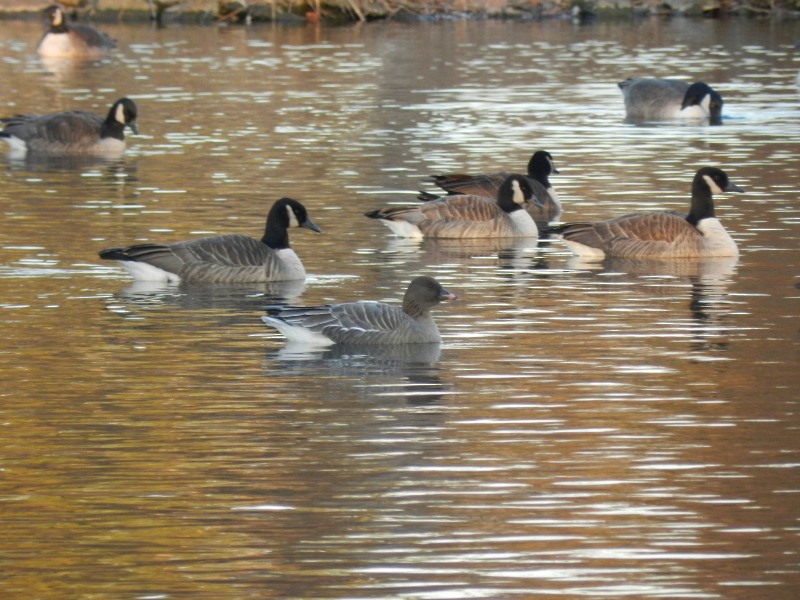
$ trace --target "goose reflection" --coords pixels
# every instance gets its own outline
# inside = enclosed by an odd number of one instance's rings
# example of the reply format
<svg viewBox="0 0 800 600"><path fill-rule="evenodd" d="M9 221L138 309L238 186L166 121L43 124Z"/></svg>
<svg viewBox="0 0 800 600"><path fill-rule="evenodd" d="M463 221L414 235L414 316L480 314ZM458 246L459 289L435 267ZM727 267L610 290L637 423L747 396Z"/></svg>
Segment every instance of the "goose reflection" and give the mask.
<svg viewBox="0 0 800 600"><path fill-rule="evenodd" d="M496 258L501 268L533 268L542 268L537 238L456 239L442 239L428 238L421 241L404 238L389 238L386 242L383 256L386 262L397 260L399 254L407 265L410 258L415 260L412 264L424 266L437 265L451 261L485 264L486 259Z"/></svg>
<svg viewBox="0 0 800 600"><path fill-rule="evenodd" d="M258 284L202 284L181 283L176 285L162 282L137 281L126 287L114 295L114 301L141 307L152 306L175 306L186 310L226 309L240 311L249 310L260 312L265 304L296 303L305 289L306 284L304 280L294 281L274 282Z"/></svg>
<svg viewBox="0 0 800 600"><path fill-rule="evenodd" d="M442 381L440 369L437 365L441 352L441 345L437 343L375 346L358 348L338 345L323 347L293 343L289 343L276 350L268 352L265 359L264 372L266 376L285 376L287 372L306 373L318 379L327 376L335 377L339 381L356 379L357 385L350 389L357 389L371 397L402 397L410 405L419 406L435 404L452 389L450 385ZM348 390L338 390L344 394Z"/></svg>
<svg viewBox="0 0 800 600"><path fill-rule="evenodd" d="M575 269L600 271L605 273L630 275L638 280L642 278L673 278L689 282L691 286L688 306L691 319L689 327L693 353L727 349L731 327L726 322L732 302L729 296L729 289L732 284L738 262L738 257L718 257L701 259L639 260L619 258L608 259L593 266L589 263L568 260L568 266Z"/></svg>

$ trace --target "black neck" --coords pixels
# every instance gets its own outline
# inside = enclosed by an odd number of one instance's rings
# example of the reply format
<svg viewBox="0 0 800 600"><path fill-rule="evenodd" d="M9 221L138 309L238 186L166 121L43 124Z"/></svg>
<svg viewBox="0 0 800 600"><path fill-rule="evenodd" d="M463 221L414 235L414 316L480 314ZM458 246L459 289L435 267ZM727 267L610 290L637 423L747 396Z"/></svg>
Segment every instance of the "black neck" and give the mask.
<svg viewBox="0 0 800 600"><path fill-rule="evenodd" d="M287 227L279 222L279 217L271 211L267 219L265 230L261 241L269 247L276 250L289 248L289 237Z"/></svg>
<svg viewBox="0 0 800 600"><path fill-rule="evenodd" d="M692 187L692 195L690 211L686 218L688 222L695 226L704 218L708 218L715 217L715 210L711 191L706 183L701 177L697 177L693 182Z"/></svg>
<svg viewBox="0 0 800 600"><path fill-rule="evenodd" d="M109 114L109 117L105 120L101 126L101 133L100 131L101 138L113 138L124 141L124 131L125 125L120 123L113 118L113 115Z"/></svg>

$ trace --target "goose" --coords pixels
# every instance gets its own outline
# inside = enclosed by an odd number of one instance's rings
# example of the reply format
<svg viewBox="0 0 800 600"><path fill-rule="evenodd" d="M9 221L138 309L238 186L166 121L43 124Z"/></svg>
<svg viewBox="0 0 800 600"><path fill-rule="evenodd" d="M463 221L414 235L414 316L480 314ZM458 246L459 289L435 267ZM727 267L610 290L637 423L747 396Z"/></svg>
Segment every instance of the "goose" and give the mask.
<svg viewBox="0 0 800 600"><path fill-rule="evenodd" d="M526 205L526 209L539 226L558 219L562 213L561 203L556 192L549 181L549 175L559 173L554 164L552 156L548 151L540 150L531 155L527 168L527 178L534 195L541 204L533 203ZM482 174L472 175L456 173L430 176L431 181L450 194L479 195L495 198L501 184L512 173L504 172L491 172ZM431 194L423 193L422 199L427 201L439 197Z"/></svg>
<svg viewBox="0 0 800 600"><path fill-rule="evenodd" d="M77 110L40 115L20 115L0 119L4 126L0 136L8 145L10 153L22 158L29 153L54 156L75 155L112 157L121 155L125 149L124 129L128 126L134 134L139 132L136 124L137 108L134 102L127 98L122 98L113 103L105 118L93 113Z"/></svg>
<svg viewBox="0 0 800 600"><path fill-rule="evenodd" d="M523 206L534 199L530 185L525 177L513 174L505 180L500 187L495 201L482 196L466 195L446 196L417 206L405 207L389 207L364 213L366 217L378 219L398 236L417 239L428 238L473 238L538 237L538 227Z"/></svg>
<svg viewBox="0 0 800 600"><path fill-rule="evenodd" d="M168 244L144 244L121 248L108 248L99 253L100 259L117 260L137 281L158 281L168 283L178 283L183 280L192 282L213 283L256 283L305 279L305 271L299 258L289 245L288 227L302 227L317 232L321 231L308 215L304 206L298 201L288 198L281 198L273 204L268 214L263 237L259 240L244 235L232 234L202 238Z"/></svg>
<svg viewBox="0 0 800 600"><path fill-rule="evenodd" d="M375 301L361 301L310 307L269 307L267 315L261 318L265 324L276 329L291 342L313 345L386 345L438 343L442 340L439 331L431 315L431 309L443 300L454 300L456 296L442 287L434 278L427 276L418 276L411 281L404 295L402 308Z"/></svg>
<svg viewBox="0 0 800 600"><path fill-rule="evenodd" d="M559 234L573 253L585 260L602 260L606 257L624 257L636 259L738 257L737 245L716 217L712 195L724 192L745 192L742 188L729 181L727 174L718 168L705 167L698 170L692 182L690 210L687 217L675 212L656 212L636 213L600 222L567 223L549 228L549 232Z"/></svg>
<svg viewBox="0 0 800 600"><path fill-rule="evenodd" d="M52 4L44 10L43 15L49 25L49 29L42 37L37 47L37 52L40 57L51 58L78 58L96 60L104 57L111 50L116 47L116 42L109 36L86 24L68 23L61 7Z"/></svg>
<svg viewBox="0 0 800 600"><path fill-rule="evenodd" d="M617 84L622 92L625 105L627 118L631 120L666 120L679 118L684 119L709 119L711 124L720 124L722 120L721 114L723 101L719 94L704 82L687 83L679 80L646 78L636 79L630 78Z"/></svg>

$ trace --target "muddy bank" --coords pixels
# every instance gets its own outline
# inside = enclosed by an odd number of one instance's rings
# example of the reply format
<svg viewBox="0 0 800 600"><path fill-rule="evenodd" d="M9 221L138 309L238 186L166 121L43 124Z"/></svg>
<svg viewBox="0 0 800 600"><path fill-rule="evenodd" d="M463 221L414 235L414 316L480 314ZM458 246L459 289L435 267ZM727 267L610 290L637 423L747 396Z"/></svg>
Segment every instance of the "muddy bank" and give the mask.
<svg viewBox="0 0 800 600"><path fill-rule="evenodd" d="M155 18L165 22L178 20L188 22L318 21L331 23L380 19L492 18L544 19L549 18L619 18L655 15L664 16L703 16L710 17L737 16L788 19L800 17L800 0L300 0L128 0L64 0L64 6L76 6L77 13L90 13L93 19L130 21ZM0 18L34 18L50 2L19 0L0 0Z"/></svg>

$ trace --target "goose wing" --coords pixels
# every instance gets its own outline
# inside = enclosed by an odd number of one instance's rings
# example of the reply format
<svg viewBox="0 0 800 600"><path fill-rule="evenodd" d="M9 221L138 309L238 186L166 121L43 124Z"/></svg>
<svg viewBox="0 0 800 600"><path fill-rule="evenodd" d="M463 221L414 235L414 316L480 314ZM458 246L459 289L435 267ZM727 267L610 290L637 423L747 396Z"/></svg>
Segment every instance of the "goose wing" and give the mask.
<svg viewBox="0 0 800 600"><path fill-rule="evenodd" d="M451 194L486 196L492 198L496 198L498 190L503 182L510 174L505 172L495 172L479 175L457 174L434 175L430 178L437 186Z"/></svg>
<svg viewBox="0 0 800 600"><path fill-rule="evenodd" d="M116 41L108 35L90 26L78 23L71 23L69 31L79 38L87 47L96 48L112 49L116 47Z"/></svg>
<svg viewBox="0 0 800 600"><path fill-rule="evenodd" d="M176 274L188 280L221 283L244 282L259 282L294 278L301 279L305 276L301 266L299 273L289 273L289 267L294 265L285 265L277 252L272 250L260 241L243 235L232 234L169 244L145 244L124 248L113 248L100 253L101 258L128 261L145 262L166 272Z"/></svg>
<svg viewBox="0 0 800 600"><path fill-rule="evenodd" d="M83 111L69 111L50 115L20 115L2 120L5 125L3 132L27 142L32 141L48 144L71 144L80 143L83 139L94 144L99 138L103 120L95 114Z"/></svg>
<svg viewBox="0 0 800 600"><path fill-rule="evenodd" d="M300 307L285 307L268 310L268 317L281 321L292 327L301 328L326 337L337 343L370 343L394 341L401 342L406 341L404 334L413 320L398 307L374 301L361 301L308 308Z"/></svg>
<svg viewBox="0 0 800 600"><path fill-rule="evenodd" d="M688 256L698 255L703 235L682 216L673 212L653 212L651 213L638 213L596 223L574 223L555 228L556 232L561 233L566 240L587 246L601 249L609 255L645 258L680 254Z"/></svg>

